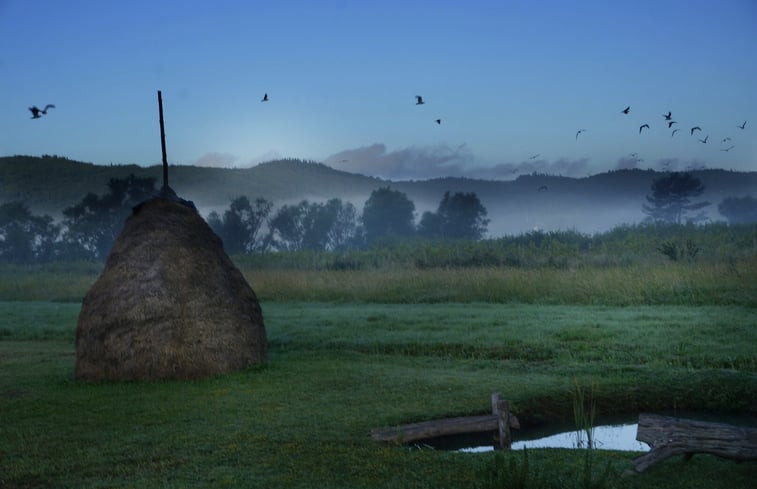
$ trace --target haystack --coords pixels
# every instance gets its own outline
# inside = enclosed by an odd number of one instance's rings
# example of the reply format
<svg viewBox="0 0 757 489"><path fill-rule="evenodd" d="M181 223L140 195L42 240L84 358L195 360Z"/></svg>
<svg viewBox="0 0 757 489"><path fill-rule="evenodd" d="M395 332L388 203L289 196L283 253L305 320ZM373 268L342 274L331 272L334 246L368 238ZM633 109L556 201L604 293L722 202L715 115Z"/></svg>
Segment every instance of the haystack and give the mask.
<svg viewBox="0 0 757 489"><path fill-rule="evenodd" d="M222 243L193 207L180 202L157 197L138 206L127 220L108 257L103 272L84 298L77 325L75 377L84 380L132 380L193 379L240 370L263 362L266 357L266 336L261 310L254 292L223 250Z"/></svg>

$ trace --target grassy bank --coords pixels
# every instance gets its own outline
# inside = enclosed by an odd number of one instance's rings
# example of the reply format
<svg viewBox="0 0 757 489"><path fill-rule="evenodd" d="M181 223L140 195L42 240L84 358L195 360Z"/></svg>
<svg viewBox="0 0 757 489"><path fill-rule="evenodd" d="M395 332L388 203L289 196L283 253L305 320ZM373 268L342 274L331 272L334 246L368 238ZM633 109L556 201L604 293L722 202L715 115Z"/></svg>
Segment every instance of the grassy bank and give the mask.
<svg viewBox="0 0 757 489"><path fill-rule="evenodd" d="M0 302L0 415L0 487L208 487L449 488L476 487L493 462L494 454L468 454L376 444L368 435L371 428L449 416L486 413L491 392L502 392L525 424L570 419L573 385L598 382L597 403L600 413L702 409L717 412L757 413L757 369L754 352L757 309L734 305L668 305L590 306L507 303L374 304L262 301L271 355L265 367L202 381L180 382L83 384L73 381L74 351L73 343L78 304L45 302ZM686 464L676 457L635 478L610 477L612 487L727 488L749 487L757 475L755 464L741 464L699 455ZM532 450L529 462L561 487L581 487L583 455L566 450ZM629 467L634 453L596 452L594 466L599 473L608 463L616 474Z"/></svg>

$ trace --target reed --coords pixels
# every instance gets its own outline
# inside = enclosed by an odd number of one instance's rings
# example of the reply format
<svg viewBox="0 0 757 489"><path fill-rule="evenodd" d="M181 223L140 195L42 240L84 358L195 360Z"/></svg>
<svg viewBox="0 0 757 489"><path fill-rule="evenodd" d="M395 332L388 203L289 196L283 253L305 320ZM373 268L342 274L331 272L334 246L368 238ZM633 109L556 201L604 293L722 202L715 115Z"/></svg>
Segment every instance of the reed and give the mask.
<svg viewBox="0 0 757 489"><path fill-rule="evenodd" d="M584 446L583 436L586 435L586 449L594 449L594 423L596 416L596 407L595 394L597 387L597 383L592 381L589 388L588 395L580 384L574 377L573 404L572 402L574 420L576 428L576 445L579 449Z"/></svg>

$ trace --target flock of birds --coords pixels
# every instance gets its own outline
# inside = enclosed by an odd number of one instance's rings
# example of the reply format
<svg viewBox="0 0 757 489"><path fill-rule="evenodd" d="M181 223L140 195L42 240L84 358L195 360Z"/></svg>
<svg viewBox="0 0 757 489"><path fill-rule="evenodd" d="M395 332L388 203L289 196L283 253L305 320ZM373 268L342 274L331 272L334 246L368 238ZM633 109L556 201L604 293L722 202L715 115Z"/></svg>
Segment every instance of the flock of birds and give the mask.
<svg viewBox="0 0 757 489"><path fill-rule="evenodd" d="M52 104L46 104L43 110L34 105L28 108L32 115L31 119L38 119L47 114L48 110L56 106ZM673 119L672 112L669 111L665 114L661 114L667 124L668 128L672 130L671 137L674 137L680 129L672 127L679 123ZM415 95L416 102L415 105L422 105L426 103L421 95ZM694 126L689 129L692 137L696 131L702 132L701 126ZM647 122L639 126L639 135L645 129L649 130L650 126ZM628 106L619 112L625 115L629 115L632 107ZM588 129L579 129L575 134L576 142L582 133L586 132ZM744 130L748 121L746 119L743 123L735 125L738 129ZM720 148L721 151L728 152L736 146L731 143L728 147ZM709 134L703 138L697 140L704 144L708 144ZM732 141L732 137L726 137L721 140L721 145ZM268 102L270 99L266 92L260 102ZM433 121L439 126L442 122L442 118L438 118ZM528 158L531 160L538 158L541 154L535 154ZM633 157L637 153L632 153Z"/></svg>
<svg viewBox="0 0 757 489"><path fill-rule="evenodd" d="M674 137L680 129L672 127L679 122L673 119L672 112L669 111L665 114L661 114L667 124L668 129L671 129L671 137ZM701 126L694 126L689 129L692 137L696 131L702 132ZM650 130L650 126L647 122L639 126L639 133L640 135L644 129ZM735 125L738 129L744 130L748 121L746 119L743 123ZM700 143L707 144L709 139L709 134L702 139L696 138ZM631 107L628 106L619 112L627 115L630 113ZM736 146L732 144L727 147L721 149L721 151L728 152ZM731 137L726 137L721 140L722 145L733 140ZM576 141L581 133L586 131L586 129L579 129L575 135Z"/></svg>

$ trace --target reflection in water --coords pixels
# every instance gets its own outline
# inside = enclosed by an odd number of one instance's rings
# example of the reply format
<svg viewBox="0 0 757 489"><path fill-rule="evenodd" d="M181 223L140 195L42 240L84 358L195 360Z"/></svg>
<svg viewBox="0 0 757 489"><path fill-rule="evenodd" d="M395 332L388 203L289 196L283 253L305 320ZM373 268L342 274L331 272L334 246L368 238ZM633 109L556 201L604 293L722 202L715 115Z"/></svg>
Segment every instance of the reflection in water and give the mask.
<svg viewBox="0 0 757 489"><path fill-rule="evenodd" d="M624 424L622 425L607 425L594 427L593 439L595 449L630 451L647 451L651 448L645 443L636 440L637 424ZM580 433L574 430L555 434L540 438L514 441L511 449L536 448L583 448L586 444L586 433ZM480 452L494 450L494 445L482 446L463 448L459 451L468 452Z"/></svg>

